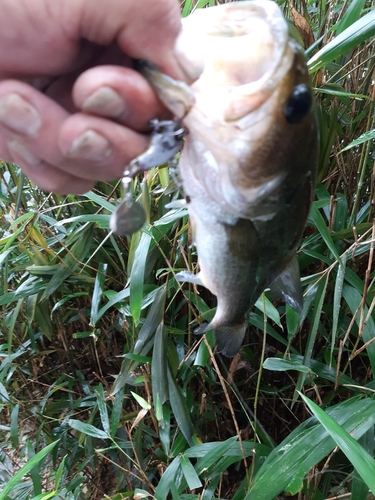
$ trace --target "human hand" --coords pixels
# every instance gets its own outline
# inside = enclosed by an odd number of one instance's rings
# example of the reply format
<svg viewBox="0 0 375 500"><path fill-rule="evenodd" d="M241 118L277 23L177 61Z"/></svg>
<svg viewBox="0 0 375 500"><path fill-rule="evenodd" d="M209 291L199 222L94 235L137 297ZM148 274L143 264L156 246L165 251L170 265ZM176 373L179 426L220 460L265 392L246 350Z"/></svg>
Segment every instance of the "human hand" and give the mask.
<svg viewBox="0 0 375 500"><path fill-rule="evenodd" d="M81 193L90 190L96 180L108 181L121 177L125 165L147 148L150 139L144 133L151 118L162 116L165 111L147 81L130 67L131 58L145 59L154 63L166 74L189 83L199 76L201 68L180 33L180 14L177 0L58 0L52 2L46 0L0 0L2 27L0 31L0 158L17 163L34 183L45 190L63 193Z"/></svg>

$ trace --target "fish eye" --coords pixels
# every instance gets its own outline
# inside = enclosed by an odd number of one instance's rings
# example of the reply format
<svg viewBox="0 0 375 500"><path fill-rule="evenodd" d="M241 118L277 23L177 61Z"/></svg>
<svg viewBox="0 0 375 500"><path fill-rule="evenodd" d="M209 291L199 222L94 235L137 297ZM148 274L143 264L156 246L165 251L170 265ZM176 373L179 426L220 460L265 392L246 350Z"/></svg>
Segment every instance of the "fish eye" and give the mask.
<svg viewBox="0 0 375 500"><path fill-rule="evenodd" d="M292 124L296 124L302 121L302 120L307 114L310 110L312 103L312 96L310 91L305 84L299 84L294 87L293 91L288 99L284 107L284 115L288 123Z"/></svg>

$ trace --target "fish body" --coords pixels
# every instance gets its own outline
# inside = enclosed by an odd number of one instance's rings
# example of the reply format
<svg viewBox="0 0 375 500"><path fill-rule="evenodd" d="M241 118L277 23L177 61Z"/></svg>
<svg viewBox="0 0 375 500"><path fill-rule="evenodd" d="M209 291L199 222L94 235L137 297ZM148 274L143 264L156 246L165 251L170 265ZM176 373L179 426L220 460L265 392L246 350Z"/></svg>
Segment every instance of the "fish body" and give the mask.
<svg viewBox="0 0 375 500"><path fill-rule="evenodd" d="M205 62L204 70L200 78L189 88L178 82L178 87L171 79L149 67L143 72L161 99L189 131L180 160L180 170L201 271L196 276L185 271L176 275L179 280L201 284L217 296L217 311L211 322L196 329L197 334L214 328L219 352L233 357L241 346L247 327L247 314L263 290L268 287L299 312L302 308L302 293L296 254L296 248L304 229L312 201L317 154L317 129L313 106L311 86L302 48L290 35L288 25L276 3L268 0L253 0L226 4L206 9L200 9L184 20L184 30L201 49Z"/></svg>

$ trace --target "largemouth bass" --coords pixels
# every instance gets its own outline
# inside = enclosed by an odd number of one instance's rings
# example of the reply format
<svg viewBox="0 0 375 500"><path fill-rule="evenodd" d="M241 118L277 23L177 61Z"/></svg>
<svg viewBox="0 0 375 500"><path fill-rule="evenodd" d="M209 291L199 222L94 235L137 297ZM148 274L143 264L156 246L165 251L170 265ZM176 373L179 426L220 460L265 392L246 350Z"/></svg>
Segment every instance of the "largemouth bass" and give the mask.
<svg viewBox="0 0 375 500"><path fill-rule="evenodd" d="M180 161L181 176L200 267L199 275L183 272L176 275L179 280L203 285L217 296L217 309L212 321L197 328L194 333L202 333L215 328L218 351L229 357L234 356L241 347L248 324L247 315L262 291L268 287L297 311L301 311L303 301L296 249L303 232L312 201L317 154L317 131L311 86L302 48L290 34L288 25L276 3L266 0L255 0L226 4L196 11L183 21L183 29L190 35L192 43L199 44L205 63L201 77L190 87L172 80L147 64L142 71L163 102L188 130Z"/></svg>

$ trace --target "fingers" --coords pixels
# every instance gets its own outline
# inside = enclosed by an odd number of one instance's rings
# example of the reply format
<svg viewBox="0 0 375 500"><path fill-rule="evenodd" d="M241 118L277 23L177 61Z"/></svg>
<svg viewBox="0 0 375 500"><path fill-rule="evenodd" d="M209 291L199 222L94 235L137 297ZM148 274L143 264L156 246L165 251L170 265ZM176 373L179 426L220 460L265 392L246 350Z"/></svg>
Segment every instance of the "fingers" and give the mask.
<svg viewBox="0 0 375 500"><path fill-rule="evenodd" d="M142 4L137 0L108 0L104 2L100 0L81 0L78 4L76 0L76 8L80 10L78 16L79 22L78 29L82 37L99 44L108 44L115 38L123 51L133 58L147 60L157 65L161 71L176 79L190 83L199 77L203 69L203 62L195 45L185 39L181 31L180 7L176 0L142 0Z"/></svg>
<svg viewBox="0 0 375 500"><path fill-rule="evenodd" d="M17 151L13 150L11 152L11 161L21 166L24 173L31 181L41 189L51 192L63 194L82 194L92 189L95 183L94 180L83 179L74 175L72 175L45 162L40 162L36 165L25 160L25 153L21 150L21 156ZM20 148L18 144L16 148Z"/></svg>
<svg viewBox="0 0 375 500"><path fill-rule="evenodd" d="M139 131L147 131L149 120L156 117L163 118L168 118L169 114L156 97L154 91L142 75L129 68L108 65L96 67L86 71L79 76L73 88L73 97L76 107L85 112L114 119L118 122Z"/></svg>
<svg viewBox="0 0 375 500"><path fill-rule="evenodd" d="M67 171L75 175L78 167L81 178L94 179L105 181L113 180L122 176L125 167L133 159L147 149L149 142L149 137L102 118L77 113L66 119L60 128L59 147L64 156L63 167Z"/></svg>
<svg viewBox="0 0 375 500"><path fill-rule="evenodd" d="M111 180L121 177L124 167L135 157L142 153L148 146L148 137L105 119L79 113L71 115L55 102L22 82L8 80L0 83L0 133L4 150L0 152L0 157L13 161L21 166L25 172L39 187L58 192L80 192L91 187L94 180Z"/></svg>
<svg viewBox="0 0 375 500"><path fill-rule="evenodd" d="M179 4L176 0L109 0L69 0L51 3L47 0L19 1L15 9L12 0L3 0L2 11L4 29L0 34L0 46L3 40L8 49L0 55L0 157L18 163L28 176L40 187L57 192L79 192L91 186L94 180L111 180L121 176L124 168L131 160L146 150L150 139L137 132L146 131L149 120L157 116L164 119L163 109L148 84L141 75L122 65L131 58L146 59L158 65L162 71L177 79L189 81L196 79L201 70L198 56L191 53L190 46L181 35ZM49 77L54 80L48 89L48 96L29 85L18 80L10 80L10 75L28 82ZM93 64L104 62L120 66L100 66L82 73L71 92L73 80L77 74ZM9 33L15 36L10 40Z"/></svg>

